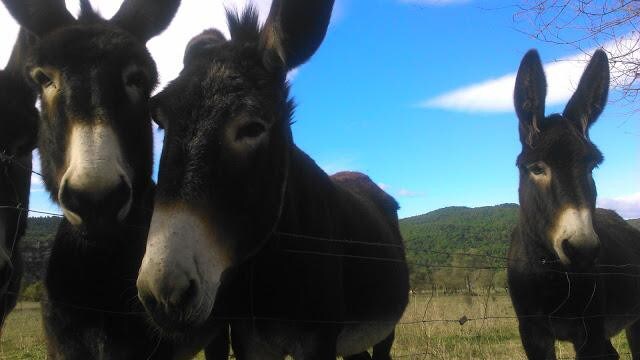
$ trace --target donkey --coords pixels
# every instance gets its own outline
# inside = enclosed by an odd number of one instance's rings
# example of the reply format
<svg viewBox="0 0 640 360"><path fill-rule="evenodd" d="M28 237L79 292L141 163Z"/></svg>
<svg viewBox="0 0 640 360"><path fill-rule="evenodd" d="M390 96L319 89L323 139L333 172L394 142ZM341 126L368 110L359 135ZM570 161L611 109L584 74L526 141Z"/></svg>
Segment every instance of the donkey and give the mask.
<svg viewBox="0 0 640 360"><path fill-rule="evenodd" d="M70 15L63 0L2 0L15 19L40 39L27 58L24 72L38 90L41 101L38 142L45 185L53 200L59 204L65 216L55 238L45 278L46 300L42 306L49 357L55 359L171 359L191 356L202 346L197 339L168 339L160 336L150 322L136 296L135 280L144 253L155 188L152 179L152 134L149 107L150 94L157 82L157 69L144 43L168 27L179 6L180 0L126 0L113 18L107 21L92 10L88 0L81 1L81 14L77 21Z"/></svg>
<svg viewBox="0 0 640 360"><path fill-rule="evenodd" d="M595 208L597 190L591 173L603 160L602 154L590 140L589 129L605 108L609 86L608 56L601 50L597 50L586 68L577 88L562 114L545 115L546 80L538 53L533 49L524 56L517 75L514 96L522 150L517 159L520 176L519 191L520 208L519 222L513 233L508 258L508 282L512 301L518 318L521 339L528 359L555 359L554 340L572 341L578 359L617 359L618 355L609 339L624 328L635 360L640 358L640 244L640 234L613 211Z"/></svg>
<svg viewBox="0 0 640 360"><path fill-rule="evenodd" d="M288 354L298 359L334 359L339 355L352 359L371 359L366 349L377 344L373 359L388 359L394 331L408 301L408 272L397 220L397 202L362 173L346 172L328 177L311 158L293 144L291 125L293 107L286 78L287 72L307 61L324 40L333 5L333 0L275 0L265 24L260 30L255 10L248 8L243 13L227 12L231 38L228 42L218 30L209 30L192 40L185 51L184 68L179 77L152 99L152 117L166 130L156 200L145 254L137 282L140 299L157 324L166 331L194 333L213 319L231 320L232 344L238 359L282 359Z"/></svg>
<svg viewBox="0 0 640 360"><path fill-rule="evenodd" d="M19 250L18 243L25 233L27 221L31 180L32 154L36 142L38 113L35 107L36 94L23 77L20 69L24 59L25 53L36 39L25 30L21 28L8 63L4 71L0 71L0 216L0 329L11 310L15 307L23 273L22 257Z"/></svg>

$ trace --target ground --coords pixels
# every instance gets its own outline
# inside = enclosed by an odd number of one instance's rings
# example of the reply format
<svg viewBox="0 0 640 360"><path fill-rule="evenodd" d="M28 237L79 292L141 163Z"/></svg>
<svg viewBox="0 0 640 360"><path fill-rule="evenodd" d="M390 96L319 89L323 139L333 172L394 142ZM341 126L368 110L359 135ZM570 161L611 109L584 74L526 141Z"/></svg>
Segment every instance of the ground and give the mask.
<svg viewBox="0 0 640 360"><path fill-rule="evenodd" d="M503 294L488 296L431 296L431 294L411 294L411 300L401 324L398 328L393 352L396 359L525 359L519 339L516 320L508 297ZM21 303L7 320L0 344L0 359L46 359L40 316L39 305L35 303ZM630 358L626 340L621 333L614 340L614 345L623 359ZM559 359L573 358L574 354L570 344L566 343L557 343L557 354ZM204 359L202 353L197 359Z"/></svg>

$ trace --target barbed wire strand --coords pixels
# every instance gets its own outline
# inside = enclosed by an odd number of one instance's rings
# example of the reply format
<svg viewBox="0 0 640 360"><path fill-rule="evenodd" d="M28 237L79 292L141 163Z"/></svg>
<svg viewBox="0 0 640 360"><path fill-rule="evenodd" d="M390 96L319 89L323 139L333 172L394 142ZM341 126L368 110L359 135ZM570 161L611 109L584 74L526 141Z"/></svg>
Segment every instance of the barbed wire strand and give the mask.
<svg viewBox="0 0 640 360"><path fill-rule="evenodd" d="M494 287L496 271L507 269L507 265L490 265L462 266L442 264L433 264L422 262L412 262L400 259L305 250L291 249L281 249L285 252L308 256L333 256L361 260L407 263L408 265L425 267L432 286L420 319L395 322L398 326L424 325L438 323L457 323L462 326L470 322L481 322L481 326L487 326L487 321L510 320L514 321L526 318L546 318L550 321L555 319L568 320L581 320L587 330L585 320L590 318L607 317L614 317L637 318L640 314L600 314L586 315L586 310L595 296L596 288L595 282L591 297L583 310L582 316L558 316L554 315L567 302L571 295L571 284L570 275L595 276L625 276L640 277L640 273L590 272L570 272L553 269L547 270L564 274L568 284L568 291L566 297L556 309L547 315L542 314L520 315L489 315L489 302L493 289L494 295L498 296ZM437 289L433 276L433 268L440 269L483 270L491 270L491 278L485 290L481 316L468 318L465 314L458 318L451 318L435 319L427 318L433 300L437 294ZM221 320L232 321L237 320L312 323L352 325L367 323L385 323L385 321L373 320L368 321L358 320L335 321L333 320L291 319L256 316L252 310L250 316L220 317ZM299 238L307 240L337 243L353 246L368 246L378 248L403 248L402 244L389 244L329 238L305 234L297 234L277 231L276 235L291 238ZM520 261L520 259L510 259L506 256L491 254L452 252L423 248L416 248L406 247L404 251L416 253L427 253L450 256L463 256L505 261ZM47 302L75 308L80 310L120 315L141 316L146 316L145 311L117 311L106 309L96 308L45 299L40 302ZM65 215L46 211L31 209L26 209L17 201L17 206L0 206L0 209L17 209L21 215L24 212L61 218ZM3 152L0 152L0 161L9 161L32 173L42 177L42 174L24 166ZM427 341L427 350L423 352L394 355L394 358L418 357L430 355L429 346L430 342ZM640 264L597 264L602 268L640 268ZM549 265L557 264L558 260L546 260ZM583 356L583 358L591 358L595 359L608 356ZM12 246L17 243L17 229ZM130 225L137 228L146 229L146 227ZM6 292L11 295L18 296L21 294ZM560 357L557 359L569 359L573 357ZM49 255L50 251L45 251L44 256ZM631 353L622 353L619 355L631 355ZM21 354L17 354L12 357L19 358ZM531 261L529 258L521 261Z"/></svg>

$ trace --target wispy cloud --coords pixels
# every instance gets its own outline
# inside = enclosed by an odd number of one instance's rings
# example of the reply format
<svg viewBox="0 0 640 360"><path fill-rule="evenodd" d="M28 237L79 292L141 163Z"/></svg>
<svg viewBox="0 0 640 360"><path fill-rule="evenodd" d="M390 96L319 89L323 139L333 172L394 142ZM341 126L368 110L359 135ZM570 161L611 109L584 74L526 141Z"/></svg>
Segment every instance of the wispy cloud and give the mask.
<svg viewBox="0 0 640 360"><path fill-rule="evenodd" d="M619 214L626 219L631 219L640 218L640 192L625 196L612 198L604 198L598 199L597 203L598 207L615 210Z"/></svg>
<svg viewBox="0 0 640 360"><path fill-rule="evenodd" d="M293 69L288 72L287 75L287 81L291 82L296 78L299 73L300 69L300 67Z"/></svg>
<svg viewBox="0 0 640 360"><path fill-rule="evenodd" d="M394 193L396 196L401 197L421 197L425 196L425 193L423 192L418 191L414 191L407 189L403 188Z"/></svg>
<svg viewBox="0 0 640 360"><path fill-rule="evenodd" d="M443 6L463 4L469 3L472 1L470 0L400 0L401 3L420 5L431 6Z"/></svg>
<svg viewBox="0 0 640 360"><path fill-rule="evenodd" d="M396 189L390 185L383 183L376 184L384 191L397 197L410 198L422 197L426 195L424 192L410 190L406 188L402 188Z"/></svg>
<svg viewBox="0 0 640 360"><path fill-rule="evenodd" d="M486 80L456 89L420 102L418 106L426 108L434 108L457 111L470 112L513 112L513 104L512 99L516 76L516 71L496 78ZM575 90L585 67L594 49L587 54L581 53L563 58L544 64L548 84L547 101L548 105L562 104L568 100ZM630 34L618 41L605 44L603 48L612 56L638 56L633 52L628 52L640 38L637 34ZM612 78L623 76L622 69L612 69Z"/></svg>
<svg viewBox="0 0 640 360"><path fill-rule="evenodd" d="M41 174L41 163L38 149L33 152L32 162L32 166L31 187L32 191L42 188L44 184L42 177L38 174Z"/></svg>

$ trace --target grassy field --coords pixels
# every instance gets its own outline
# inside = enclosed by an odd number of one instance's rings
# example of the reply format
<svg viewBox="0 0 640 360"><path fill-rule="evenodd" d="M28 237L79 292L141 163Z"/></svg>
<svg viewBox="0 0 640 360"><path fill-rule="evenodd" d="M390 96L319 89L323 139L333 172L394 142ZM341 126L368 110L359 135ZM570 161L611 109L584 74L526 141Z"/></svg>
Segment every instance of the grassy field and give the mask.
<svg viewBox="0 0 640 360"><path fill-rule="evenodd" d="M444 296L412 295L412 300L408 307L402 324L398 326L394 351L394 359L525 359L518 335L516 319L480 319L486 317L512 317L514 314L507 296L502 295L489 297ZM0 359L46 359L44 342L41 325L39 306L33 303L21 303L7 320L0 344ZM628 358L628 345L622 333L614 339L614 345L623 359ZM571 345L567 343L557 343L557 358L572 358L574 354ZM465 318L472 319L462 325L456 320ZM197 359L205 359L201 354Z"/></svg>

